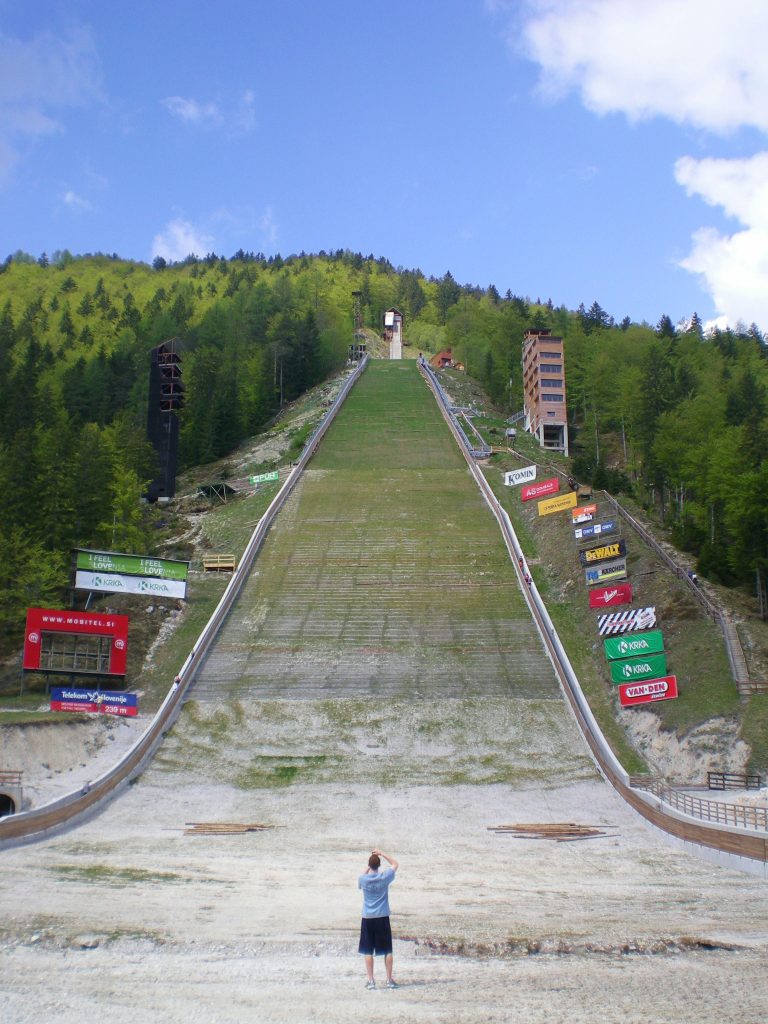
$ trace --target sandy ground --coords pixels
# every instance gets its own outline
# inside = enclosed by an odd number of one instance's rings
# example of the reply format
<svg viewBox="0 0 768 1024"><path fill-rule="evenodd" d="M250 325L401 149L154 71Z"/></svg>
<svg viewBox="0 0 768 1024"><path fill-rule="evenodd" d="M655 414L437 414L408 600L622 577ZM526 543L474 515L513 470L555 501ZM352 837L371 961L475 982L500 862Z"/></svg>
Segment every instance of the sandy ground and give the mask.
<svg viewBox="0 0 768 1024"><path fill-rule="evenodd" d="M765 881L702 862L665 844L597 778L560 787L321 784L241 791L154 767L103 812L65 835L0 853L0 1019L6 1024L48 1019L60 1022L186 1021L397 1021L688 1021L759 1021L768 1000L768 930ZM397 856L402 864L392 894L398 991L367 992L356 948L359 908L356 880L374 843ZM516 839L488 831L488 826L518 822L569 822L598 825L604 836L574 843ZM259 822L276 828L230 837L184 835L185 822Z"/></svg>

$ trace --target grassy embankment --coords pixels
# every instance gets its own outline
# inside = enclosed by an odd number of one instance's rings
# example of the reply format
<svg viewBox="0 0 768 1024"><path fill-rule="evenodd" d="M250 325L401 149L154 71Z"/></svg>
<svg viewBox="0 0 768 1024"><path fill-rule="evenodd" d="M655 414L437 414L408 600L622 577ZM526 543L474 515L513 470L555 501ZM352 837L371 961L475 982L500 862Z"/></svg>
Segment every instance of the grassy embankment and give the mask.
<svg viewBox="0 0 768 1024"><path fill-rule="evenodd" d="M629 771L641 771L641 762L627 740L621 723L616 687L611 684L602 644L596 629L597 613L589 609L583 571L578 561L578 548L568 512L539 518L535 501L522 504L518 488L503 487L503 472L520 466L526 459L539 463L539 479L553 475L553 467L567 471L568 462L560 456L542 453L535 441L519 431L516 446L524 461L506 453L494 453L485 470L492 487L511 517L526 555L533 562L531 570L596 716L611 745ZM622 524L622 532L627 541L629 579L634 583L635 606L656 605L658 624L664 634L669 673L678 676L680 698L645 707L659 717L662 728L682 735L712 719L726 718L740 721L742 737L752 746L752 766L763 771L768 764L768 701L760 695L742 703L733 682L721 632L701 611L685 585L675 577L633 531ZM474 423L491 443L500 444L504 426L503 418L485 409ZM598 517L613 518L612 509L597 493Z"/></svg>

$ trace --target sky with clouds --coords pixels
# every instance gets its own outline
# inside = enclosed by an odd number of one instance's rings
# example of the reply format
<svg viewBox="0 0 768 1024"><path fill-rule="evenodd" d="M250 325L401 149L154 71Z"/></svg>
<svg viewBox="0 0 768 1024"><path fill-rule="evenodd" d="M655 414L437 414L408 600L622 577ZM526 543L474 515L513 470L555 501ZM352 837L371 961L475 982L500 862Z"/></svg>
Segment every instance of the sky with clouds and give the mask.
<svg viewBox="0 0 768 1024"><path fill-rule="evenodd" d="M247 250L269 254L349 248L439 277L449 269L457 280L573 307L598 301L612 316L655 323L663 313L679 321L696 311L706 321L768 325L768 68L762 58L768 15L766 0L408 0L294 0L290 4L263 0L135 0L128 6L93 0L0 1L0 258L12 252L106 252L144 261Z"/></svg>

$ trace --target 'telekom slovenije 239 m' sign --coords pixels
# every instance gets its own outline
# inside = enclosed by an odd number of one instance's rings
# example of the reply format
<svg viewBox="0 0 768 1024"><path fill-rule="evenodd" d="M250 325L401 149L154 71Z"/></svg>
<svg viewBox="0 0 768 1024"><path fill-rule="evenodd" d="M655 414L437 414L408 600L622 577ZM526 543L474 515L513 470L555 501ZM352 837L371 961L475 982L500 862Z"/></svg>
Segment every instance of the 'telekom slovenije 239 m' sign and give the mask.
<svg viewBox="0 0 768 1024"><path fill-rule="evenodd" d="M108 691L51 687L50 710L55 711L106 714L118 716L133 717L138 714L138 702L136 694L117 691Z"/></svg>

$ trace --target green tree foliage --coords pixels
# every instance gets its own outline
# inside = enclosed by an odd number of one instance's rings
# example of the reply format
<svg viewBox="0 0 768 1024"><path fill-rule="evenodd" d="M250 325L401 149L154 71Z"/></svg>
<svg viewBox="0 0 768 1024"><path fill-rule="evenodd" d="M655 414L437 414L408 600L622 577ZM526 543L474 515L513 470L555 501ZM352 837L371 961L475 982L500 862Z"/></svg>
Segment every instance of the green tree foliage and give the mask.
<svg viewBox="0 0 768 1024"><path fill-rule="evenodd" d="M138 498L154 471L153 454L145 442L150 350L171 336L182 338L185 403L180 415L182 467L219 458L270 420L280 409L344 362L352 334L352 292L359 292L364 324L380 332L385 309L395 306L405 313L405 339L428 356L448 346L506 414L522 409L521 350L526 329L547 329L565 338L567 397L578 467L594 481L632 488L640 501L660 514L706 570L728 581L746 580L767 562L768 485L763 456L768 440L768 364L763 335L756 324L707 333L696 314L682 331L664 314L654 326L622 320L618 326L597 301L573 311L514 294L459 284L448 271L442 278L426 278L419 270L395 269L388 260L346 251L270 258L240 250L231 260L213 253L174 264L159 259L151 266L102 255L79 258L64 250L40 260L19 252L0 264L0 534L40 551L40 593L57 577L57 558L74 545L147 550L148 543Z"/></svg>

